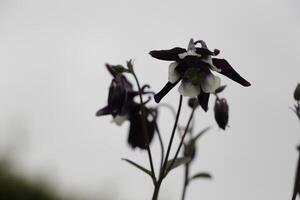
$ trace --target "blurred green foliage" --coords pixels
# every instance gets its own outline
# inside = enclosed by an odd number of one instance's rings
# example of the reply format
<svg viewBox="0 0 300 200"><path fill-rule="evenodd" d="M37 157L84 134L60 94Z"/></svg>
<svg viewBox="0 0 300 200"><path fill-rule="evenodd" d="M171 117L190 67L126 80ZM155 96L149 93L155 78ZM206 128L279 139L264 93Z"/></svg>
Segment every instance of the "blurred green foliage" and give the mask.
<svg viewBox="0 0 300 200"><path fill-rule="evenodd" d="M20 175L17 175L12 168L12 166L6 161L0 160L0 200L66 200L66 198L59 197L59 195L47 188L46 184L31 183L25 178ZM72 199L67 199L70 200Z"/></svg>

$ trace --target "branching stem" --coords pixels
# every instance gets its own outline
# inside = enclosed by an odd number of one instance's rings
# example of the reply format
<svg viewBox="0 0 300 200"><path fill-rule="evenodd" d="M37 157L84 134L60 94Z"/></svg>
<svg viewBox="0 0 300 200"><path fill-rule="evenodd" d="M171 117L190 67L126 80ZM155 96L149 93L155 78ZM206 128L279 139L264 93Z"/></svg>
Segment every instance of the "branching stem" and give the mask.
<svg viewBox="0 0 300 200"><path fill-rule="evenodd" d="M156 183L156 178L155 173L152 156L151 150L149 146L149 138L148 131L146 127L146 121L145 108L142 96L142 90L139 83L138 79L134 71L132 69L132 72L131 72L136 82L138 89L140 101L141 110L142 118L143 131L146 143L146 147L149 159L151 169L152 177L152 179L155 186Z"/></svg>

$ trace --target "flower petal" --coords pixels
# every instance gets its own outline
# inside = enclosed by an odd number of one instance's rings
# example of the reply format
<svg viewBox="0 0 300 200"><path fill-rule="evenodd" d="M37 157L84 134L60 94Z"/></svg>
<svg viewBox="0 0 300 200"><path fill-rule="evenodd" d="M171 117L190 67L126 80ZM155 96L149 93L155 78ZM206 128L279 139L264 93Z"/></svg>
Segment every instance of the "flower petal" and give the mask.
<svg viewBox="0 0 300 200"><path fill-rule="evenodd" d="M221 59L213 58L212 60L214 65L221 69L220 73L226 76L234 81L235 81L240 84L246 87L251 85L251 84L237 73L225 59Z"/></svg>
<svg viewBox="0 0 300 200"><path fill-rule="evenodd" d="M164 96L180 81L180 78L178 81L174 83L168 82L161 90L161 91L154 95L154 99L156 103L159 103Z"/></svg>
<svg viewBox="0 0 300 200"><path fill-rule="evenodd" d="M199 95L197 96L198 100L199 103L202 108L206 113L208 109L208 105L210 93L206 93L202 91L201 91Z"/></svg>
<svg viewBox="0 0 300 200"><path fill-rule="evenodd" d="M202 77L200 81L201 86L201 90L202 88L203 92L208 93L213 93L216 89L220 87L221 83L221 82L220 78L216 76L211 73L207 73L209 74L206 74Z"/></svg>
<svg viewBox="0 0 300 200"><path fill-rule="evenodd" d="M126 89L122 83L115 78L115 79L112 80L109 90L108 103L109 109L110 107L110 112L114 117L121 112L123 107L126 103L127 96L127 92ZM119 75L116 77L120 77Z"/></svg>
<svg viewBox="0 0 300 200"><path fill-rule="evenodd" d="M130 118L130 126L129 131L128 142L132 148L134 148L138 147L142 149L146 149L146 141L145 136L143 132L142 116L138 113L134 113ZM155 124L154 120L152 121L146 120L146 125L149 143L150 144L154 135L155 129Z"/></svg>
<svg viewBox="0 0 300 200"><path fill-rule="evenodd" d="M169 82L174 83L180 79L180 74L175 70L178 65L178 63L176 62L174 62L169 65L169 69L168 78Z"/></svg>
<svg viewBox="0 0 300 200"><path fill-rule="evenodd" d="M168 61L175 61L179 59L178 54L180 54L186 52L186 50L182 48L178 47L175 48L167 50L154 50L149 52L149 54L153 57L157 59Z"/></svg>
<svg viewBox="0 0 300 200"><path fill-rule="evenodd" d="M205 48L198 48L197 46L196 51L196 53L202 55L203 56L210 55L214 55L214 52L211 52L209 49Z"/></svg>
<svg viewBox="0 0 300 200"><path fill-rule="evenodd" d="M116 77L116 76L118 73L114 70L110 64L106 63L105 65L110 74L114 77Z"/></svg>
<svg viewBox="0 0 300 200"><path fill-rule="evenodd" d="M203 62L208 64L210 69L214 71L221 72L221 69L220 69L213 65L213 63L211 55L206 55L208 56L204 56L201 60Z"/></svg>
<svg viewBox="0 0 300 200"><path fill-rule="evenodd" d="M126 121L128 119L127 115L117 115L113 118L112 122L116 123L118 126L121 126L125 120Z"/></svg>
<svg viewBox="0 0 300 200"><path fill-rule="evenodd" d="M191 38L188 45L187 50L189 52L196 52L196 48L194 42L195 41Z"/></svg>
<svg viewBox="0 0 300 200"><path fill-rule="evenodd" d="M188 56L201 57L201 55L196 53L197 52L191 51L187 51L189 52L183 52L185 53L178 54L178 57L182 60L186 57Z"/></svg>
<svg viewBox="0 0 300 200"><path fill-rule="evenodd" d="M179 93L184 96L193 97L198 96L200 93L200 89L199 85L195 85L190 82L191 81L186 80L184 81L182 81L181 84L178 89Z"/></svg>
<svg viewBox="0 0 300 200"><path fill-rule="evenodd" d="M105 106L105 107L101 109L96 112L96 116L101 116L110 114L110 111L109 106Z"/></svg>

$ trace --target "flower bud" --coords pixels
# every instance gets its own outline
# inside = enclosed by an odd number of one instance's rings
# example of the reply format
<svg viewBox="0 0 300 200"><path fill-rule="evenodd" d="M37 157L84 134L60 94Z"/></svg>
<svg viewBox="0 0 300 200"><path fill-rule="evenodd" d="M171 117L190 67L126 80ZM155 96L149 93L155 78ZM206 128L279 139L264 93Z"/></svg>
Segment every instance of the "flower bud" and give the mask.
<svg viewBox="0 0 300 200"><path fill-rule="evenodd" d="M184 146L184 156L187 157L191 158L191 160L193 160L195 156L196 152L196 150L194 142L189 142L188 144Z"/></svg>
<svg viewBox="0 0 300 200"><path fill-rule="evenodd" d="M225 130L226 127L228 123L228 117L229 119L228 110L229 110L227 102L225 98L220 98L222 99L217 98L215 102L214 109L214 111L215 119L219 127Z"/></svg>
<svg viewBox="0 0 300 200"><path fill-rule="evenodd" d="M111 114L115 117L116 115L121 113L124 106L127 102L128 91L131 90L130 86L128 86L127 81L125 77L119 74L112 80L109 90L108 103L108 104Z"/></svg>
<svg viewBox="0 0 300 200"><path fill-rule="evenodd" d="M300 101L300 84L299 82L294 92L294 98L296 101Z"/></svg>
<svg viewBox="0 0 300 200"><path fill-rule="evenodd" d="M193 109L195 107L199 105L197 98L189 98L188 101L188 106Z"/></svg>

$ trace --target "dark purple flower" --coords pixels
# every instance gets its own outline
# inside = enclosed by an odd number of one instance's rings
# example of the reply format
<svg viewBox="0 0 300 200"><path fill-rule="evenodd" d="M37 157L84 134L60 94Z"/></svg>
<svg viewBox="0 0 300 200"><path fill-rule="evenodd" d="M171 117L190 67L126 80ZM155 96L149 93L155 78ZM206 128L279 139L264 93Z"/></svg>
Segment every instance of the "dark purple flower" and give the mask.
<svg viewBox="0 0 300 200"><path fill-rule="evenodd" d="M128 138L128 142L132 148L138 147L142 149L146 149L147 140L150 144L154 135L155 130L156 110L154 109L145 107L145 120L146 134L144 131L141 110L141 104L134 102L134 97L138 95L138 92L133 90L132 84L128 81L126 77L120 73L118 73L109 65L105 65L113 77L109 90L108 101L108 105L96 112L96 116L112 115L113 119L113 122L120 126L127 120L130 122L129 134ZM148 87L147 85L142 88L143 95L148 93L143 90Z"/></svg>
<svg viewBox="0 0 300 200"><path fill-rule="evenodd" d="M118 118L123 118L124 112L125 106L127 102L132 100L135 95L136 97L137 93L138 92L134 92L132 84L128 81L126 77L120 73L118 73L114 70L112 66L108 64L105 65L107 69L113 77L109 88L108 101L108 105L105 107L99 110L96 114L98 116L110 114L115 118L120 119ZM116 123L119 124L121 123Z"/></svg>
<svg viewBox="0 0 300 200"><path fill-rule="evenodd" d="M244 86L250 86L250 83L240 76L230 65L225 59L212 58L212 56L218 55L220 51L216 49L214 51L210 51L204 41L200 40L195 42L191 38L187 49L178 47L168 50L155 50L148 53L153 57L162 60L169 61L173 61L169 67L168 83L162 88L162 90L155 95L155 101L158 103L177 83L181 81L181 84L178 89L183 96L196 97L198 98L199 103L206 112L208 108L208 102L210 93L214 93L216 89L220 87L220 78L214 75L211 70L215 71L224 75ZM195 47L199 42L202 47Z"/></svg>
<svg viewBox="0 0 300 200"><path fill-rule="evenodd" d="M220 98L222 99L217 98L215 102L214 109L214 111L215 119L219 127L225 130L226 127L228 123L229 113L228 115L229 108L227 102L225 98Z"/></svg>

